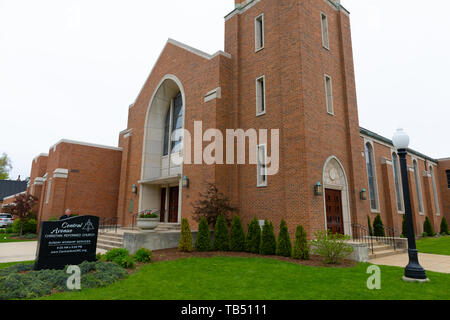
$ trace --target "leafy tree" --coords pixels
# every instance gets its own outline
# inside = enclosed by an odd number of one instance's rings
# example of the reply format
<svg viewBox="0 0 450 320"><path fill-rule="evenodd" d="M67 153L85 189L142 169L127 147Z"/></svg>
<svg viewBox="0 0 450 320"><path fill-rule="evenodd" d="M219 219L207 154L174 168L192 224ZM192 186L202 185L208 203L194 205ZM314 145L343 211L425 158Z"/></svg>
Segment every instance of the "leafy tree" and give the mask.
<svg viewBox="0 0 450 320"><path fill-rule="evenodd" d="M245 250L246 252L255 253L259 253L260 249L261 235L261 229L259 225L258 221L255 217L249 224L247 228L247 235L245 241Z"/></svg>
<svg viewBox="0 0 450 320"><path fill-rule="evenodd" d="M440 233L444 235L445 234L449 234L449 229L447 221L445 217L443 217L441 221L440 229Z"/></svg>
<svg viewBox="0 0 450 320"><path fill-rule="evenodd" d="M291 256L292 252L292 247L291 240L289 234L287 225L284 219L282 219L280 226L279 236L278 237L277 250L276 254L280 256L289 257Z"/></svg>
<svg viewBox="0 0 450 320"><path fill-rule="evenodd" d="M10 159L6 153L3 153L1 157L0 155L0 180L5 180L9 179L9 173L12 168Z"/></svg>
<svg viewBox="0 0 450 320"><path fill-rule="evenodd" d="M19 222L20 229L19 236L23 236L23 228L25 223L29 220L35 218L33 211L33 209L38 199L31 195L19 194L16 198L12 205L5 208L4 211L11 214L17 218Z"/></svg>
<svg viewBox="0 0 450 320"><path fill-rule="evenodd" d="M230 245L227 223L224 215L222 213L217 219L215 227L214 236L214 250L217 251L229 251Z"/></svg>
<svg viewBox="0 0 450 320"><path fill-rule="evenodd" d="M309 260L309 249L307 241L307 234L305 230L302 225L298 225L296 230L295 237L295 241L293 250L292 254L292 258L297 259L305 260Z"/></svg>
<svg viewBox="0 0 450 320"><path fill-rule="evenodd" d="M372 236L373 236L373 231L371 223L370 216L367 216L368 221L369 235Z"/></svg>
<svg viewBox="0 0 450 320"><path fill-rule="evenodd" d="M232 220L231 229L230 250L236 252L243 252L245 248L245 236L243 226L240 218L236 215Z"/></svg>
<svg viewBox="0 0 450 320"><path fill-rule="evenodd" d="M374 220L373 224L373 228L374 236L379 237L385 237L385 232L383 223L380 215L378 214Z"/></svg>
<svg viewBox="0 0 450 320"><path fill-rule="evenodd" d="M273 224L267 220L266 219L262 229L261 238L261 244L260 253L263 255L274 255L276 252L276 241Z"/></svg>
<svg viewBox="0 0 450 320"><path fill-rule="evenodd" d="M430 219L427 217L426 216L424 223L424 233L427 233L428 236L434 236L435 233Z"/></svg>
<svg viewBox="0 0 450 320"><path fill-rule="evenodd" d="M232 213L238 212L237 208L231 205L231 201L224 194L219 192L218 188L213 184L209 183L206 193L200 193L200 200L196 201L193 205L194 210L194 219L199 222L204 216L207 220L208 224L212 226L215 225L217 220L220 215L224 215L225 218L228 225L230 224L232 217Z"/></svg>
<svg viewBox="0 0 450 320"><path fill-rule="evenodd" d="M181 237L180 237L178 249L183 252L192 252L193 250L193 244L192 234L190 229L188 220L185 217L182 221L181 230Z"/></svg>
<svg viewBox="0 0 450 320"><path fill-rule="evenodd" d="M199 226L196 242L196 250L202 252L210 251L211 249L211 243L209 226L207 222L206 218L203 217L200 221Z"/></svg>

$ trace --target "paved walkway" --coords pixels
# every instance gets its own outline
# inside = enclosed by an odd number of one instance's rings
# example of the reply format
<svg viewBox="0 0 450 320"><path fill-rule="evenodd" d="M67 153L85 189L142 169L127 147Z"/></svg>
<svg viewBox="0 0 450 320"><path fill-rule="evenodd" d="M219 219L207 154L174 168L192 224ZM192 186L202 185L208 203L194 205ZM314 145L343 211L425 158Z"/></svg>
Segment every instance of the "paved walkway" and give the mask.
<svg viewBox="0 0 450 320"><path fill-rule="evenodd" d="M422 266L425 270L443 273L450 273L450 256L445 255L427 254L423 253L419 253L419 261ZM374 264L381 265L404 267L408 264L408 254L406 253L370 260L369 262Z"/></svg>
<svg viewBox="0 0 450 320"><path fill-rule="evenodd" d="M28 242L18 242L4 243L0 243L0 263L12 262L25 261L30 261L35 260L37 245L37 241L30 241ZM106 251L101 249L97 249L97 253L105 253Z"/></svg>

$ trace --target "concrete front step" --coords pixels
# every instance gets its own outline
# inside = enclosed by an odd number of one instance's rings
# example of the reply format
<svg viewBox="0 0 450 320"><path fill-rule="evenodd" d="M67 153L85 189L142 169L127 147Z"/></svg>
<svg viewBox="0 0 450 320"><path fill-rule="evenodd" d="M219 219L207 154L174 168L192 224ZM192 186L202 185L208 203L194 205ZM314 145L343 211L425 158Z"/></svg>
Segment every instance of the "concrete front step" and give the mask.
<svg viewBox="0 0 450 320"><path fill-rule="evenodd" d="M181 226L180 224L166 223L160 223L155 230L156 231L177 231L181 230Z"/></svg>
<svg viewBox="0 0 450 320"><path fill-rule="evenodd" d="M97 249L102 249L108 251L109 251L116 248L121 248L123 247L109 246L111 245L101 244L97 243Z"/></svg>
<svg viewBox="0 0 450 320"><path fill-rule="evenodd" d="M99 241L100 239L110 241L123 242L123 236L118 237L114 236L99 235L98 237Z"/></svg>
<svg viewBox="0 0 450 320"><path fill-rule="evenodd" d="M396 255L401 254L406 252L406 251L401 249L397 250L394 250L393 248L389 248L391 249L379 251L372 253L374 254L369 254L369 260L379 258Z"/></svg>
<svg viewBox="0 0 450 320"><path fill-rule="evenodd" d="M97 242L99 244L109 245L112 246L121 247L123 246L123 242L122 241L118 241L104 240L106 239L99 238Z"/></svg>
<svg viewBox="0 0 450 320"><path fill-rule="evenodd" d="M98 235L98 237L103 237L114 238L123 239L123 235L122 234L114 233L109 233L99 232Z"/></svg>

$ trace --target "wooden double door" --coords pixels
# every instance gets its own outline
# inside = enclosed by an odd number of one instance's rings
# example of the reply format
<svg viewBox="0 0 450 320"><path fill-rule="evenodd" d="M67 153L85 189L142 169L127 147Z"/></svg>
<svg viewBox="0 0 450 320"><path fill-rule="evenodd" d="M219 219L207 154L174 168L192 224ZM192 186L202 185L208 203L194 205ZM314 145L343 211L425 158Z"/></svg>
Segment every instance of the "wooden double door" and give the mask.
<svg viewBox="0 0 450 320"><path fill-rule="evenodd" d="M179 192L179 188L177 185L176 187L162 188L161 191L161 202L160 221L165 223L166 215L167 213L168 215L167 223L178 223L178 214ZM168 201L166 201L168 195Z"/></svg>
<svg viewBox="0 0 450 320"><path fill-rule="evenodd" d="M343 210L342 205L342 193L340 190L326 189L325 194L326 212L327 224L327 228L333 233L344 234Z"/></svg>

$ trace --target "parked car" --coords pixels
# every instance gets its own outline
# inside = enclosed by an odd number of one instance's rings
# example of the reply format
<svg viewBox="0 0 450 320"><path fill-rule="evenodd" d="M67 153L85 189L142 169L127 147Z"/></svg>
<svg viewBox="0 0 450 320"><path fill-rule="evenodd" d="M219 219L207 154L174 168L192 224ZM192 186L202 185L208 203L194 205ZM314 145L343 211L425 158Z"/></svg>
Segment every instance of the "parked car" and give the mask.
<svg viewBox="0 0 450 320"><path fill-rule="evenodd" d="M12 224L13 222L13 218L11 214L8 214L0 213L0 227L6 227Z"/></svg>

